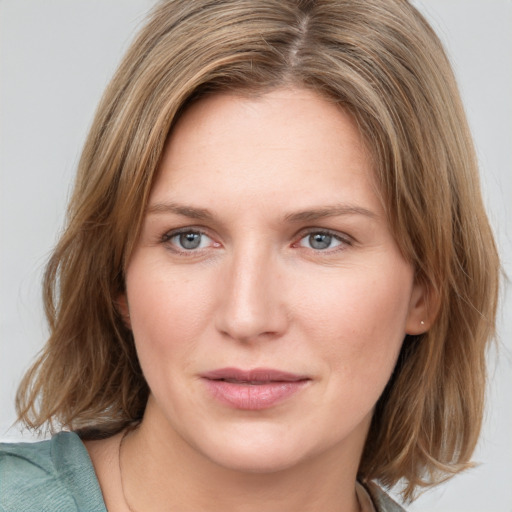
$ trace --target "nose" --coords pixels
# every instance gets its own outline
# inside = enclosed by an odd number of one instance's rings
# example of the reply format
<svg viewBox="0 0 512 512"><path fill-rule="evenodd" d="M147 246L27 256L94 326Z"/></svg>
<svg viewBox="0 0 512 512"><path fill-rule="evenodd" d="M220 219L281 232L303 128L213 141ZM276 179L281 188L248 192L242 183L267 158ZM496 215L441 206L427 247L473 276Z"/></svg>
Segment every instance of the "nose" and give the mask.
<svg viewBox="0 0 512 512"><path fill-rule="evenodd" d="M219 276L221 283L219 287L219 305L216 316L216 327L223 335L235 340L246 342L265 339L272 339L282 336L288 327L288 318L286 306L284 299L284 281L280 264L274 256L265 249L254 250L240 251L227 261L225 271Z"/></svg>

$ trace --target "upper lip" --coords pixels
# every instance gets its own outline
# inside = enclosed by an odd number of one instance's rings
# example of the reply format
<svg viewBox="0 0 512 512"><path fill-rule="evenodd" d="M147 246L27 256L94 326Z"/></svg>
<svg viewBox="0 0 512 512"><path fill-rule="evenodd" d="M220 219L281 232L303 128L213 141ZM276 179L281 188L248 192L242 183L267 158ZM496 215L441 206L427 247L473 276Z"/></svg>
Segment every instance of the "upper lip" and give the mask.
<svg viewBox="0 0 512 512"><path fill-rule="evenodd" d="M211 380L223 380L237 382L256 382L260 383L271 382L294 382L306 380L310 380L308 376L301 374L296 374L280 370L265 368L257 368L246 370L230 367L212 370L208 372L202 373L201 377Z"/></svg>

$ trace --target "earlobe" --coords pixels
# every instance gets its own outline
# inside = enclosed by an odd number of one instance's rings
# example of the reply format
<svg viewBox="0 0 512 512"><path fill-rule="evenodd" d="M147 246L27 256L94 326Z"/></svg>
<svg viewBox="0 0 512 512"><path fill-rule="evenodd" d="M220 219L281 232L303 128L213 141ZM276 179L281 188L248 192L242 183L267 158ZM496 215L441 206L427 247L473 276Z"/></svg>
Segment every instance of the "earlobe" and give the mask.
<svg viewBox="0 0 512 512"><path fill-rule="evenodd" d="M116 303L116 308L118 312L121 316L124 324L127 328L131 330L131 322L128 301L125 293L118 295Z"/></svg>
<svg viewBox="0 0 512 512"><path fill-rule="evenodd" d="M422 334L429 330L433 323L437 315L440 305L439 294L429 285L423 281L417 280L414 284L410 299L408 315L406 325L406 334L413 335L417 335Z"/></svg>

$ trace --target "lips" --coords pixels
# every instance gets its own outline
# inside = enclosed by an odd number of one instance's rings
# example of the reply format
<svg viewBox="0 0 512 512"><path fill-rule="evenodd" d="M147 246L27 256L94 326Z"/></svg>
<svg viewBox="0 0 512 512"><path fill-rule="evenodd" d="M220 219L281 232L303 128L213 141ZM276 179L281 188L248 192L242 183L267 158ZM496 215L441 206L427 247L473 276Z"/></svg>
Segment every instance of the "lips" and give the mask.
<svg viewBox="0 0 512 512"><path fill-rule="evenodd" d="M312 380L306 376L273 369L261 368L246 370L235 368L223 368L204 373L201 376L208 390L214 398L223 404L239 409L250 410L259 410L269 408L290 398L306 386Z"/></svg>

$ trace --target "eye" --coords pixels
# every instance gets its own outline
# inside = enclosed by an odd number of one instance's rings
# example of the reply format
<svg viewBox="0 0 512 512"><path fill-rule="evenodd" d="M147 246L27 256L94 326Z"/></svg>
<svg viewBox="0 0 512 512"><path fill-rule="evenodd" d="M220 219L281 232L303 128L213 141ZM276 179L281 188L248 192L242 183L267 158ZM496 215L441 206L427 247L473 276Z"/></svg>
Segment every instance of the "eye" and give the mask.
<svg viewBox="0 0 512 512"><path fill-rule="evenodd" d="M316 251L323 251L336 248L345 245L350 245L350 241L336 234L326 231L316 231L308 233L308 234L300 239L297 245L301 247L312 249Z"/></svg>
<svg viewBox="0 0 512 512"><path fill-rule="evenodd" d="M210 246L215 245L212 239L204 233L196 230L187 229L177 232L171 232L164 235L163 240L165 243L169 244L179 251L192 251L205 248Z"/></svg>

